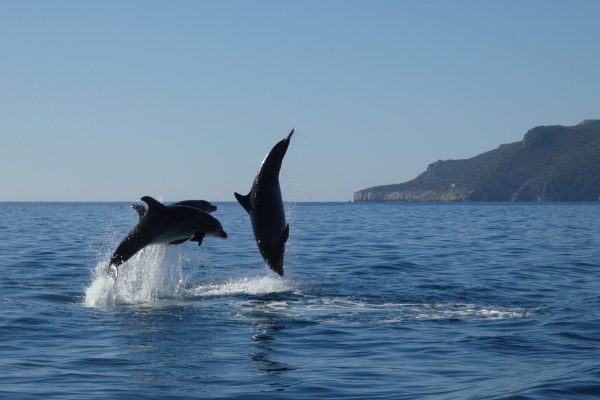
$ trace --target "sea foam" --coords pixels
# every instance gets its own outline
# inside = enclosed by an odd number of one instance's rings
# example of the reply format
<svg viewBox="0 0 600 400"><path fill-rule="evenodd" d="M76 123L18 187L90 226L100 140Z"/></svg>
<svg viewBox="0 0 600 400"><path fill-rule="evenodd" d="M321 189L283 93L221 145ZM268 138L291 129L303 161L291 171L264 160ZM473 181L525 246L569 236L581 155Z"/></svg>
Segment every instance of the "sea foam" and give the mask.
<svg viewBox="0 0 600 400"><path fill-rule="evenodd" d="M247 277L232 279L222 282L202 284L187 291L187 295L196 297L225 296L231 296L243 294L252 295L259 295L275 293L292 292L297 289L297 285L292 281L278 277L272 276L263 276L259 277Z"/></svg>
<svg viewBox="0 0 600 400"><path fill-rule="evenodd" d="M160 299L176 297L179 293L184 283L184 276L182 266L184 259L180 252L172 249L165 245L152 245L145 248L119 267L118 279L114 279L106 273L108 262L104 261L98 263L93 271L91 284L85 289L84 304L89 307L108 307L125 304L133 304L154 302Z"/></svg>

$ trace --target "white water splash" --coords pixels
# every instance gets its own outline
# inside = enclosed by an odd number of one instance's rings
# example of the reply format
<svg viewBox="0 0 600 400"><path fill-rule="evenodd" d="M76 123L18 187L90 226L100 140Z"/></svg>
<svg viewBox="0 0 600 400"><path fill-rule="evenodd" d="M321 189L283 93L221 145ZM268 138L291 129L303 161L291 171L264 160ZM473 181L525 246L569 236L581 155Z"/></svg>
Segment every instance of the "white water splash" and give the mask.
<svg viewBox="0 0 600 400"><path fill-rule="evenodd" d="M298 291L298 285L292 281L271 275L267 276L234 278L219 282L212 282L199 284L192 287L186 284L187 277L183 271L185 265L205 264L204 260L191 251L186 251L185 247L160 245L153 245L145 248L125 263L118 267L119 273L116 281L105 272L109 261L98 262L93 272L92 283L86 288L83 304L88 307L112 307L121 305L153 303L175 298L179 300L207 297L233 296L242 294L257 295Z"/></svg>
<svg viewBox="0 0 600 400"><path fill-rule="evenodd" d="M164 245L155 245L146 247L125 263L119 266L119 273L117 281L105 273L108 265L106 261L98 263L94 270L92 282L85 291L84 305L90 307L110 307L123 304L151 303L160 299L176 297L179 293L184 283L184 276L182 270L182 264L184 260L181 253Z"/></svg>
<svg viewBox="0 0 600 400"><path fill-rule="evenodd" d="M203 296L230 296L243 294L256 295L275 293L294 292L298 290L297 286L294 282L278 277L268 276L250 278L246 277L227 281L219 283L210 283L201 285L193 288L186 291L186 296L202 297Z"/></svg>
<svg viewBox="0 0 600 400"><path fill-rule="evenodd" d="M108 261L101 262L95 267L92 282L85 291L84 304L89 307L110 307L127 304L150 304L174 298L180 300L217 297L235 297L241 295L261 296L276 293L291 293L295 299L273 299L257 302L253 300L239 299L231 303L235 307L244 309L260 307L262 311L277 313L327 322L340 321L361 323L367 320L384 323L399 323L409 320L498 320L530 317L536 313L537 309L456 303L389 303L375 304L352 298L336 297L322 297L307 293L300 283L271 275L252 277L233 278L218 282L199 283L192 286L186 285L186 277L183 272L184 263L203 264L203 260L186 253L183 247L157 245L146 247L126 263L119 267L119 275L116 281L105 273Z"/></svg>

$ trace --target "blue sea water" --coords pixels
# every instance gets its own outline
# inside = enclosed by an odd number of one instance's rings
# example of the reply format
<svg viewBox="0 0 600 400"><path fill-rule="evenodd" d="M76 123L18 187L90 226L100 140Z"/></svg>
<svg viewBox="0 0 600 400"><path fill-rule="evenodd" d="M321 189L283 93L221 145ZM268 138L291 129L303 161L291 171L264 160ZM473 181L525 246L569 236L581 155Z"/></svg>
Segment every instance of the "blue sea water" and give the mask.
<svg viewBox="0 0 600 400"><path fill-rule="evenodd" d="M226 239L207 237L202 245L150 246L121 267L116 283L101 273L114 247L135 223L138 216L124 203L0 203L0 398L91 399L283 398L296 399L332 398L373 399L567 399L600 398L600 204L286 204L290 230L283 280L264 267L254 242L248 216L236 203L222 203L215 214L230 236Z"/></svg>

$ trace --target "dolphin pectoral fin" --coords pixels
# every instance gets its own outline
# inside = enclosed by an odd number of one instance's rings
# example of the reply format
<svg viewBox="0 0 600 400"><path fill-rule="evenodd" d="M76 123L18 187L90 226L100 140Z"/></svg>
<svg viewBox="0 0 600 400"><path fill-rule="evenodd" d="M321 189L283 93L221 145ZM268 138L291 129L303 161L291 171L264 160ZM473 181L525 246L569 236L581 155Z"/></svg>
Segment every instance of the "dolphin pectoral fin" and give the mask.
<svg viewBox="0 0 600 400"><path fill-rule="evenodd" d="M289 237L289 224L287 224L285 229L284 230L282 234L282 242L285 243L286 243Z"/></svg>
<svg viewBox="0 0 600 400"><path fill-rule="evenodd" d="M189 239L178 239L180 240L176 240L169 243L173 245L178 245L183 243L187 241Z"/></svg>
<svg viewBox="0 0 600 400"><path fill-rule="evenodd" d="M141 219L144 215L145 215L147 211L146 207L141 204L137 203L131 205L132 209L134 209L138 214Z"/></svg>
<svg viewBox="0 0 600 400"><path fill-rule="evenodd" d="M198 246L201 246L203 239L205 235L205 232L197 232L191 240L191 241L195 241L198 242Z"/></svg>
<svg viewBox="0 0 600 400"><path fill-rule="evenodd" d="M243 196L245 195L240 195L239 193L235 192L234 194L237 200L244 209L249 213L251 212L250 195L250 194Z"/></svg>
<svg viewBox="0 0 600 400"><path fill-rule="evenodd" d="M166 206L157 200L149 196L145 196L140 199L143 201L148 205L148 213L164 209Z"/></svg>

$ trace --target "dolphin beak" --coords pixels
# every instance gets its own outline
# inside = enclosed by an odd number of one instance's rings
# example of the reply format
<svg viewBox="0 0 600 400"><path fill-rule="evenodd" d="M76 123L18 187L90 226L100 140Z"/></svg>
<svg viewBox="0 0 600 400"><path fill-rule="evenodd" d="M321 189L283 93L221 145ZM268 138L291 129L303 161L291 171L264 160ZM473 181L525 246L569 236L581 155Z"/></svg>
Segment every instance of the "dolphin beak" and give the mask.
<svg viewBox="0 0 600 400"><path fill-rule="evenodd" d="M272 270L277 273L280 277L284 277L283 262L283 255L282 253L278 259L270 260L268 260L267 263Z"/></svg>
<svg viewBox="0 0 600 400"><path fill-rule="evenodd" d="M219 235L219 237L223 238L227 238L227 233L225 231L221 231Z"/></svg>

